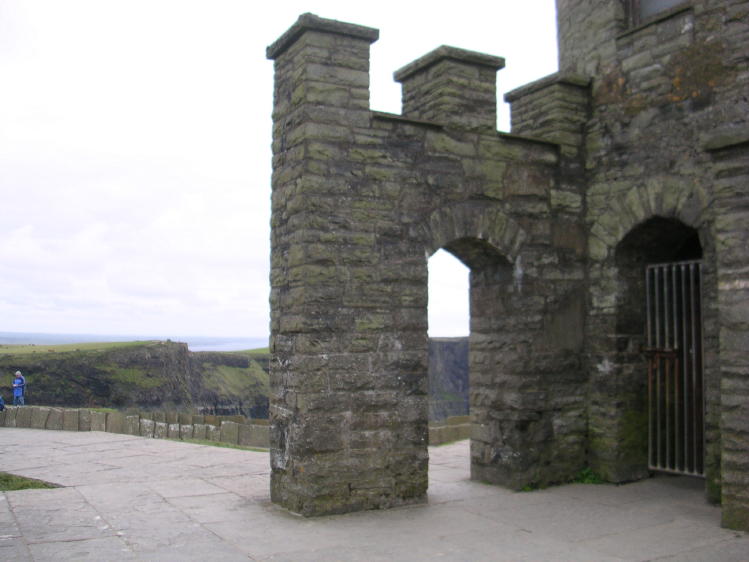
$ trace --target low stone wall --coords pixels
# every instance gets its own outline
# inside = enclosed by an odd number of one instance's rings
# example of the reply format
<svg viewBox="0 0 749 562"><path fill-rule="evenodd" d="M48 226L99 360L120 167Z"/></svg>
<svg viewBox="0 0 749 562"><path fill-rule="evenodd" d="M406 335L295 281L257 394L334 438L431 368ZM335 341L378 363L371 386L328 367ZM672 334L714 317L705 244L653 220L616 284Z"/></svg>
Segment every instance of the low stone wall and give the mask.
<svg viewBox="0 0 749 562"><path fill-rule="evenodd" d="M129 413L125 412L104 412L95 410L36 406L7 406L0 414L0 427L11 427L74 431L100 431L133 435L151 438L188 439L198 439L250 447L269 448L269 431L268 420L249 420L243 416L226 416L196 415L172 412ZM429 427L429 445L433 446L470 438L471 416L454 416L440 422L431 423Z"/></svg>
<svg viewBox="0 0 749 562"><path fill-rule="evenodd" d="M267 420L249 420L243 416L221 416L199 415L171 412L130 413L126 412L104 412L95 410L36 406L8 406L0 414L0 427L12 427L75 431L101 431L133 435L152 438L189 439L198 439L251 447L269 448L269 428Z"/></svg>
<svg viewBox="0 0 749 562"><path fill-rule="evenodd" d="M430 422L429 427L429 445L434 446L460 440L469 439L471 435L471 416L453 416L439 422Z"/></svg>

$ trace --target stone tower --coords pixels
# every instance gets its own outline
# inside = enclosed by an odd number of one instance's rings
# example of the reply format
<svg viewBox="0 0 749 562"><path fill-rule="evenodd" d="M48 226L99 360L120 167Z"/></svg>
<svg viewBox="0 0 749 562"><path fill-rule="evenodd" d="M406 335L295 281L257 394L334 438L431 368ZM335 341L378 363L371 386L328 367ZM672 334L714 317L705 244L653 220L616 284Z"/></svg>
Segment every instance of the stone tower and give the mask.
<svg viewBox="0 0 749 562"><path fill-rule="evenodd" d="M512 106L512 135L496 132L496 74L504 65L503 58L442 46L394 73L403 90L403 115L376 113L369 108L369 45L378 38L375 29L304 15L266 53L275 61L271 298L271 452L273 501L301 514L313 515L392 506L425 500L427 489L427 258L439 248L447 249L470 268L471 333L470 342L471 473L474 479L516 488L568 481L586 465L614 483L646 477L660 441L647 382L664 369L659 361L696 364L697 350L678 358L673 350L654 349L646 338L647 266L664 262L688 263L701 271L695 283L702 300L692 300L690 332L699 346L700 380L693 397L700 430L691 430L690 457L699 458L683 470L703 473L709 498L723 501L726 526L749 528L747 433L749 384L749 281L745 270L749 192L747 109L747 3L558 0L560 72L506 95ZM673 320L684 330L682 312Z"/></svg>

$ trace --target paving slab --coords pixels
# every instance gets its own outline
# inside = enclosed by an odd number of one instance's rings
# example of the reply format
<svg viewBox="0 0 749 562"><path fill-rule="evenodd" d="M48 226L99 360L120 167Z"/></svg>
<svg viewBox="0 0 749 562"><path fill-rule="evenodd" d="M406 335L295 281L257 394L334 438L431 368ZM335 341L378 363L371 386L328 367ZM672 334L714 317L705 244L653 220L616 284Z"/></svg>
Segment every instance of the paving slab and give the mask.
<svg viewBox="0 0 749 562"><path fill-rule="evenodd" d="M63 486L48 490L30 490L0 493L0 560L57 561L61 560L188 561L192 560L381 561L485 561L642 561L646 560L739 562L749 560L749 535L720 528L720 509L705 502L701 480L664 476L622 486L574 484L530 492L515 492L469 480L469 446L467 441L431 448L429 503L389 510L307 519L289 513L269 502L269 453L215 447L102 432L73 432L0 427L0 470L44 480Z"/></svg>

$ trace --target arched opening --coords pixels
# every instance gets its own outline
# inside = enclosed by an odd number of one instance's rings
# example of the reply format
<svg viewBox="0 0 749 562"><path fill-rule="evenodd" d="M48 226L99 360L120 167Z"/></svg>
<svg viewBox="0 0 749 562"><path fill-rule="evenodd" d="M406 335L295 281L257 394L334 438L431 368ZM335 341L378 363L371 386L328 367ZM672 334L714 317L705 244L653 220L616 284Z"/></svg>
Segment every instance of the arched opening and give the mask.
<svg viewBox="0 0 749 562"><path fill-rule="evenodd" d="M455 240L443 246L443 252L435 253L436 267L430 266L430 335L438 335L443 328L432 324L432 318L440 318L431 309L440 307L443 299L468 300L469 305L460 318L460 328L467 332L461 343L453 342L454 346L462 345L467 369L462 399L467 398L466 412L470 417L466 419L452 418L459 423L452 426L444 424L447 441L451 436L460 435L463 439L470 434L470 462L471 478L500 484L506 480L505 467L498 467L497 449L503 433L496 412L506 406L507 395L499 390L498 378L505 372L513 370L510 366L519 347L517 341L523 334L512 326L511 295L515 282L512 265L497 248L484 240L467 237ZM456 282L453 277L451 290L443 295L432 290L434 281L431 277L445 266L452 268L452 275L464 277L462 282ZM431 363L434 340L430 348L430 371L434 368ZM454 336L460 332L443 332ZM433 384L433 374L430 372L430 384ZM432 429L430 435L440 437Z"/></svg>
<svg viewBox="0 0 749 562"><path fill-rule="evenodd" d="M469 376L468 353L468 341L470 330L469 291L469 269L446 250L439 250L429 258L428 269L429 280L428 313L429 355L428 371L429 385L429 423L434 425L447 423L448 418L469 416L468 387Z"/></svg>
<svg viewBox="0 0 749 562"><path fill-rule="evenodd" d="M615 260L617 272L615 334L614 339L617 374L621 383L613 399L621 404L620 448L619 457L626 466L619 467L620 479L634 479L646 476L652 470L703 476L704 472L704 399L702 368L702 345L701 262L703 251L697 230L675 219L654 217L633 228L616 247Z"/></svg>

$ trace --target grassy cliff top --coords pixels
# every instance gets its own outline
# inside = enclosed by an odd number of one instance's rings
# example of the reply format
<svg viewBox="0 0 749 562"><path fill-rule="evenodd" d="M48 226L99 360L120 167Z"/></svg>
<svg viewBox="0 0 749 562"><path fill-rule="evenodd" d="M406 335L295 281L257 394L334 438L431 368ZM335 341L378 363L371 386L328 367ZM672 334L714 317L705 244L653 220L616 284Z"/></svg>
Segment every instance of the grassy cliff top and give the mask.
<svg viewBox="0 0 749 562"><path fill-rule="evenodd" d="M117 348L122 348L161 343L156 341L133 341L129 342L101 342L81 343L50 345L21 344L17 345L0 344L0 354L24 355L38 353L86 351L105 351Z"/></svg>
<svg viewBox="0 0 749 562"><path fill-rule="evenodd" d="M0 344L0 354L16 355L41 354L57 352L58 353L89 351L98 352L145 345L154 345L166 342L155 340L145 340L143 341L111 342L97 342L47 345L25 344ZM226 352L209 352L212 353L225 353L263 355L268 353L268 348L260 348L256 349Z"/></svg>

